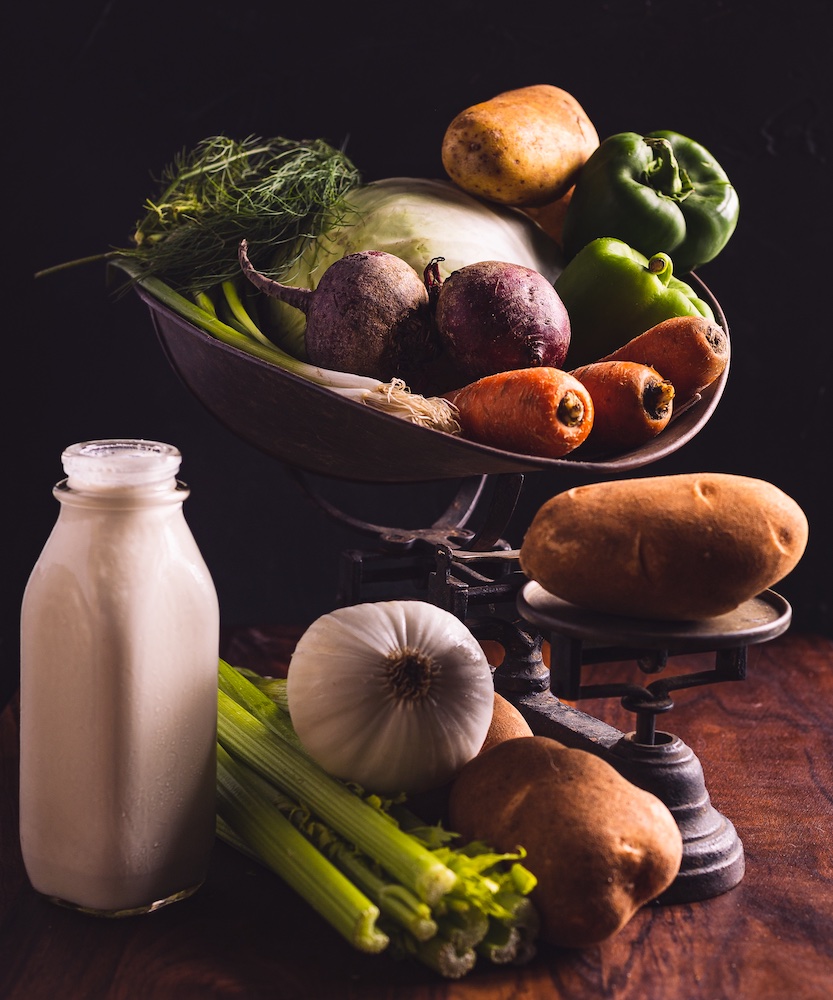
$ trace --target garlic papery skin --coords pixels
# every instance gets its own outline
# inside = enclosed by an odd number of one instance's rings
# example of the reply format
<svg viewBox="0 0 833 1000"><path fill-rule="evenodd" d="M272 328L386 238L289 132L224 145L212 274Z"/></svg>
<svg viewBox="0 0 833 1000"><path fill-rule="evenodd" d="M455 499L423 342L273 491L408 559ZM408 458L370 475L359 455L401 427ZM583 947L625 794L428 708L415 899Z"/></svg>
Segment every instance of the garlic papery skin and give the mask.
<svg viewBox="0 0 833 1000"><path fill-rule="evenodd" d="M359 604L334 610L313 622L301 637L291 657L287 678L287 702L293 726L305 751L330 774L382 795L411 794L437 788L449 781L482 747L492 718L494 695L492 672L484 652L466 625L451 613L416 599Z"/></svg>

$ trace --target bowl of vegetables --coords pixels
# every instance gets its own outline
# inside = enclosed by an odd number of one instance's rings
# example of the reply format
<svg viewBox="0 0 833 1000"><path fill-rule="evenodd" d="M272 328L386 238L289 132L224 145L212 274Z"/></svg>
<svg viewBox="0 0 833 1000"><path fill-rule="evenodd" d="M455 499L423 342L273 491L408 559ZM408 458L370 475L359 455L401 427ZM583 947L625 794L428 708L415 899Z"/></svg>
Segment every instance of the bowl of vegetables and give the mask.
<svg viewBox="0 0 833 1000"><path fill-rule="evenodd" d="M139 286L136 290L150 310L154 327L170 364L200 403L224 426L252 446L286 464L307 472L346 480L369 482L420 482L496 474L573 469L612 474L638 468L668 456L693 438L710 419L724 390L729 366L714 383L674 417L662 433L628 453L596 458L582 458L579 451L560 458L545 458L496 448L377 409L348 394L341 393L212 336ZM725 330L725 321L719 305L699 280L700 292L709 299Z"/></svg>
<svg viewBox="0 0 833 1000"><path fill-rule="evenodd" d="M110 255L147 306L165 355L188 389L220 423L254 447L298 470L356 482L416 482L570 468L606 473L638 468L671 454L696 435L712 415L725 388L729 364L728 324L719 303L695 272L680 282L666 257L627 259L640 281L657 281L665 296L669 285L688 311L721 334L720 368L664 410L660 432L593 449L594 433L601 443L601 406L595 405L596 428L581 447L538 447L525 432L538 420L538 411L523 411L532 395L540 395L539 408L554 408L550 378L572 403L568 416L575 423L577 406L589 426L589 393L575 381L566 346L541 354L540 345L552 333L548 315L525 335L514 358L497 365L492 377L444 363L442 339L437 362L437 311L464 272L490 261L560 293L571 320L586 312L575 289L600 287L585 261L564 262L561 249L528 214L472 196L447 179L391 178L364 184L352 163L325 143L214 137L168 167L163 187L136 228L135 248ZM425 378L413 385L398 370L352 369L343 339L353 337L366 353L370 320L344 333L344 288L331 293L331 310L319 309L314 357L308 337L311 316L305 305L263 292L268 283L322 300L323 275L332 276L345 261L385 257L412 272L409 284L400 277L372 300L353 302L363 318L380 304L393 308L404 284L413 285L414 309L428 316L435 340ZM623 267L617 246L606 246L593 267L613 261L619 281ZM646 312L641 328L662 323L681 309L675 304L670 312ZM500 434L478 432L477 417L492 419ZM486 316L493 304L472 299L464 304ZM517 385L505 385L507 366ZM524 362L530 344L539 352ZM356 277L347 290L356 300Z"/></svg>

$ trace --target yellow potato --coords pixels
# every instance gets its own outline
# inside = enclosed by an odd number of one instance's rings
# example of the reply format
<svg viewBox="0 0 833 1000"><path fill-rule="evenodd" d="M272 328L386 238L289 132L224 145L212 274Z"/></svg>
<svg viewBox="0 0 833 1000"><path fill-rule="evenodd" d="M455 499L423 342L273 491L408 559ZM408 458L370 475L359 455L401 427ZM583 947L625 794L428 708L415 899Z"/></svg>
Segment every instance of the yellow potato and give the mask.
<svg viewBox="0 0 833 1000"><path fill-rule="evenodd" d="M692 473L597 483L566 490L543 503L526 532L520 551L520 565L525 575L562 600L601 612L665 620L698 620L726 613L770 587L791 572L803 554L808 538L807 518L797 503L774 485L755 478L719 473Z"/></svg>
<svg viewBox="0 0 833 1000"><path fill-rule="evenodd" d="M450 178L461 188L473 195L509 206L537 206L557 200L572 187L582 166L599 144L598 134L587 114L572 95L554 85L540 84L504 92L489 100L472 106L459 113L447 127L442 146L442 162Z"/></svg>

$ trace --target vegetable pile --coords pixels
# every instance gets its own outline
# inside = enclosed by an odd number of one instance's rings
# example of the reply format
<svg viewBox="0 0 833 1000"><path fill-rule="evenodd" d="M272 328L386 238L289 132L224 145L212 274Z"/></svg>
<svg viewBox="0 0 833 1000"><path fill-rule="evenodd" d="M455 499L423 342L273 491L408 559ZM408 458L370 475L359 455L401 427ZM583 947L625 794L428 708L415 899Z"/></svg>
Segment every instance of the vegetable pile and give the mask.
<svg viewBox="0 0 833 1000"><path fill-rule="evenodd" d="M735 230L739 200L725 173L703 146L674 132L621 133L602 140L574 96L543 84L507 92L462 111L445 130L441 158L449 179L396 177L367 184L345 154L322 141L213 137L173 160L136 227L132 246L103 255L161 303L224 343L337 394L429 428L513 452L550 458L621 455L648 442L727 370L729 340L707 303L680 276L718 256ZM674 818L661 801L630 784L598 757L532 734L522 715L496 696L485 652L461 620L420 600L341 608L313 623L295 648L286 679L264 679L219 661L217 835L280 876L356 949L410 957L453 979L469 972L477 961L516 963L531 959L537 942L579 948L610 937L677 877L683 846ZM561 494L540 510L524 540L519 560L525 576L567 600L606 612L674 617L717 614L790 571L806 544L806 519L769 485L714 476L601 484ZM412 810L415 796L445 789L454 830L427 824ZM647 546L637 558L627 524Z"/></svg>
<svg viewBox="0 0 833 1000"><path fill-rule="evenodd" d="M538 928L537 911L528 898L537 880L522 863L522 849L495 852L479 840L452 847L453 836L438 825L427 827L401 801L385 800L332 776L308 755L292 726L284 679L266 680L239 670L220 660L218 700L218 836L279 875L355 948L368 953L385 952L419 961L448 978L458 978L470 971L478 960L500 964L526 962L534 955Z"/></svg>
<svg viewBox="0 0 833 1000"><path fill-rule="evenodd" d="M210 137L172 161L135 227L133 246L104 254L161 303L228 345L349 398L430 428L531 456L597 458L626 454L662 431L681 409L723 374L729 359L726 336L694 393L682 393L676 378L688 384L689 327L661 323L678 318L716 322L712 309L681 276L713 259L725 248L738 222L738 196L724 170L700 143L670 130L619 133L602 139L576 98L558 87L542 84L510 90L461 111L446 127L440 152L447 179L395 177L367 183L345 153L320 140ZM659 351L607 369L602 383L592 367L653 327ZM563 385L581 369L591 404L563 406ZM526 421L517 419L517 398L525 399Z"/></svg>
<svg viewBox="0 0 833 1000"><path fill-rule="evenodd" d="M351 605L320 616L301 636L290 659L286 678L265 678L220 661L218 703L218 835L231 846L269 868L291 886L356 949L418 960L448 978L464 976L478 962L519 964L532 959L540 942L562 948L594 945L618 932L644 904L658 896L677 877L682 857L682 837L670 810L654 795L635 787L599 756L534 735L520 710L496 693L485 652L464 622L439 607L414 599ZM419 817L427 807L431 825Z"/></svg>

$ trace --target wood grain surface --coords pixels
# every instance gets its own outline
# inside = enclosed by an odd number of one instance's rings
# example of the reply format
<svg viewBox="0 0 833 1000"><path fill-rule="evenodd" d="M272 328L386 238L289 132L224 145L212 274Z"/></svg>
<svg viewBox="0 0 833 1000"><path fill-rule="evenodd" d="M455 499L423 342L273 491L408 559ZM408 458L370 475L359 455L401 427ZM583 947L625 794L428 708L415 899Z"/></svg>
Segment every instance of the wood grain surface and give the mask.
<svg viewBox="0 0 833 1000"><path fill-rule="evenodd" d="M527 966L478 968L460 981L446 981L418 965L355 953L278 879L218 842L206 883L193 898L146 917L103 921L58 908L38 897L28 885L17 841L18 715L14 701L0 717L0 996L6 1000L189 1000L199 998L334 1000L525 1000L581 998L660 1000L828 1000L833 994L833 642L823 637L789 634L750 649L747 680L680 692L663 725L690 745L702 762L712 802L735 824L746 851L746 874L739 886L724 895L697 903L646 907L615 938L587 951L542 950ZM272 675L283 672L299 631L290 629L242 629L224 636L226 659ZM615 701L582 702L580 708L627 732L633 720ZM638 673L631 663L593 667L593 681ZM674 660L673 671L704 668L700 654Z"/></svg>

